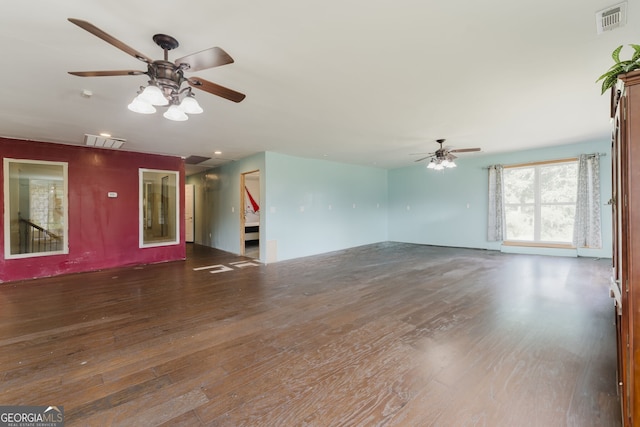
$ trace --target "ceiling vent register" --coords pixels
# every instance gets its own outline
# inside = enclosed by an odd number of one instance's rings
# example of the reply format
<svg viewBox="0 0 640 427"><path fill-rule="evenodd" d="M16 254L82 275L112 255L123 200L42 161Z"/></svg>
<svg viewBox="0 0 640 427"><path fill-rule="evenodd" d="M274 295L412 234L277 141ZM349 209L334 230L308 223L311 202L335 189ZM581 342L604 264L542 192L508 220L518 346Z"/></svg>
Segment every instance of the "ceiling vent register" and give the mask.
<svg viewBox="0 0 640 427"><path fill-rule="evenodd" d="M84 139L85 145L89 146L107 148L117 149L121 148L126 141L125 139L121 139L109 137L85 134Z"/></svg>
<svg viewBox="0 0 640 427"><path fill-rule="evenodd" d="M626 25L626 13L627 3L623 2L597 12L596 16L597 34L601 34L605 31L609 31L622 26Z"/></svg>

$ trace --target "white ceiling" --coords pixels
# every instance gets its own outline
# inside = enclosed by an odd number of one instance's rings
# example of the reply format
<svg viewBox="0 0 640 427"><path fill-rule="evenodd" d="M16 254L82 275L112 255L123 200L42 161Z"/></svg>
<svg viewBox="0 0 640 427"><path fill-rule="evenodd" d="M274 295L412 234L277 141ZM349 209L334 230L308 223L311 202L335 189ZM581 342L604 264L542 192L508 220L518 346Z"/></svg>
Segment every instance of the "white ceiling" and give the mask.
<svg viewBox="0 0 640 427"><path fill-rule="evenodd" d="M617 0L529 0L513 1L345 0L340 2L283 0L256 2L221 0L160 1L22 0L5 4L0 15L0 82L0 136L81 145L85 134L105 132L127 140L124 150L184 156L197 155L215 158L204 165L214 165L264 151L386 168L410 166L417 157L410 153L434 151L436 138L446 138L451 148L480 147L486 153L609 138L609 96L601 96L595 79L612 65L611 52L619 44L640 43L640 0L629 0L627 26L597 36L594 13L614 4ZM196 95L205 112L184 122L168 122L160 113L150 116L133 113L126 108L147 76L97 77L86 78L69 75L67 71L126 69L146 70L146 65L67 21L68 16L86 20L153 59L162 59L162 51L151 39L156 32L175 36L181 45L170 53L170 60L218 45L230 54L236 63L191 74L247 94L246 100L237 104L198 90ZM94 92L90 99L80 96L84 89ZM628 46L621 56L631 56Z"/></svg>

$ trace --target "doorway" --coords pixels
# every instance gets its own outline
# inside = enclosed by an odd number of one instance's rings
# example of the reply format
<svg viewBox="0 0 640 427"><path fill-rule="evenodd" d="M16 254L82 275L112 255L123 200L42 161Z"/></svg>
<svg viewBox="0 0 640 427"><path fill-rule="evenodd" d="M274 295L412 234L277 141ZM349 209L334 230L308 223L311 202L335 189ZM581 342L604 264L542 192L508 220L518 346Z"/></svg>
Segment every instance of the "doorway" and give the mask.
<svg viewBox="0 0 640 427"><path fill-rule="evenodd" d="M194 217L194 199L195 185L191 184L186 184L185 187L185 243L194 243L194 228L195 224Z"/></svg>
<svg viewBox="0 0 640 427"><path fill-rule="evenodd" d="M241 193L241 228L240 233L241 239L240 246L242 255L256 259L260 259L260 228L261 224L260 217L261 196L260 191L260 174L259 170L241 173L241 183L240 187Z"/></svg>

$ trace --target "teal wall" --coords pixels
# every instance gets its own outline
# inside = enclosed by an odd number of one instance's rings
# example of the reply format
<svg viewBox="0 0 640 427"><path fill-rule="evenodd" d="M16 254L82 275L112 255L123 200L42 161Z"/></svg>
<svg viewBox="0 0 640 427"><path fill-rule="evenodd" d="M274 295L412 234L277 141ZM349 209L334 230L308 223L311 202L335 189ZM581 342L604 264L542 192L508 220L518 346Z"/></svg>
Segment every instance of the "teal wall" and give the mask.
<svg viewBox="0 0 640 427"><path fill-rule="evenodd" d="M260 153L240 160L228 163L216 168L187 178L186 183L195 185L195 207L194 211L195 221L195 243L211 246L232 253L240 253L240 233L242 210L244 203L243 194L240 189L240 174L257 170L261 172L260 189L262 195L265 190L264 185L265 153ZM263 227L261 227L260 239L263 239ZM261 260L264 249L261 244ZM265 220L261 217L261 223Z"/></svg>
<svg viewBox="0 0 640 427"><path fill-rule="evenodd" d="M596 141L531 150L487 155L480 153L461 155L457 161L458 167L440 172L426 169L424 163L391 170L295 157L271 152L261 153L187 178L187 183L195 184L195 242L234 253L240 253L240 230L241 206L240 177L242 173L259 170L261 200L260 261L270 262L303 257L373 243L388 241L554 255L611 257L611 207L606 204L611 195L610 141ZM603 249L570 250L504 247L498 242L488 242L486 238L488 178L488 166L494 164L504 165L576 157L579 153L608 153L601 160L601 202Z"/></svg>
<svg viewBox="0 0 640 427"><path fill-rule="evenodd" d="M266 152L224 165L200 174L189 176L185 182L195 185L195 242L233 253L240 253L240 232L241 210L240 174L260 170L261 213L260 218L260 261L271 262L318 254L387 240L387 171L383 169L350 165L326 161L301 158Z"/></svg>
<svg viewBox="0 0 640 427"><path fill-rule="evenodd" d="M387 171L378 168L350 165L328 161L308 159L267 152L266 157L264 203L263 211L266 219L266 240L261 240L261 248L268 245L276 253L269 253L267 259L284 260L388 240L387 229Z"/></svg>
<svg viewBox="0 0 640 427"><path fill-rule="evenodd" d="M611 165L609 140L590 142L490 155L462 154L456 162L459 167L442 171L427 170L424 164L389 171L389 240L434 245L501 250L501 244L487 241L486 236L488 201L488 166L495 164L505 165L574 157L583 153L607 153L606 157L601 157L601 204L603 248L599 250L591 249L569 251L506 247L504 251L558 255L574 255L600 257L611 257L611 207L605 203L611 198Z"/></svg>

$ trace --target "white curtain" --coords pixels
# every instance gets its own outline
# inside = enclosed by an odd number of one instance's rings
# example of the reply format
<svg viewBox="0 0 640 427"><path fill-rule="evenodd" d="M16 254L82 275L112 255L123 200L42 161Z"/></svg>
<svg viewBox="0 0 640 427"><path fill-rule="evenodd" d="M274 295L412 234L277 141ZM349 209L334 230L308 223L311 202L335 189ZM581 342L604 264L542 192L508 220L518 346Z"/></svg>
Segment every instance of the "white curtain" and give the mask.
<svg viewBox="0 0 640 427"><path fill-rule="evenodd" d="M600 196L599 159L599 154L585 155L579 155L578 176L578 189L576 207L576 213L574 225L573 242L574 246L578 247L601 248Z"/></svg>
<svg viewBox="0 0 640 427"><path fill-rule="evenodd" d="M503 165L495 165L489 167L489 197L488 220L488 230L487 228L488 241L503 241L506 236L506 227L504 203L503 172Z"/></svg>

